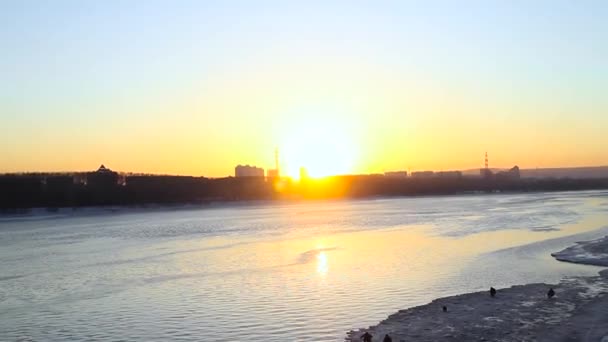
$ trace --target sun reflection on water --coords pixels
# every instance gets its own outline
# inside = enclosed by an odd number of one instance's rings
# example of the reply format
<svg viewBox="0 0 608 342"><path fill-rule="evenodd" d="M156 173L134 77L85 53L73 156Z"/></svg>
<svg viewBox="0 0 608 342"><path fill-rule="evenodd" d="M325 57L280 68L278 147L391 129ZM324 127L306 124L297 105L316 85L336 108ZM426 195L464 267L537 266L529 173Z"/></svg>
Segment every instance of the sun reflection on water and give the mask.
<svg viewBox="0 0 608 342"><path fill-rule="evenodd" d="M329 267L326 253L322 250L317 256L317 272L320 274L325 274L329 271L328 270Z"/></svg>

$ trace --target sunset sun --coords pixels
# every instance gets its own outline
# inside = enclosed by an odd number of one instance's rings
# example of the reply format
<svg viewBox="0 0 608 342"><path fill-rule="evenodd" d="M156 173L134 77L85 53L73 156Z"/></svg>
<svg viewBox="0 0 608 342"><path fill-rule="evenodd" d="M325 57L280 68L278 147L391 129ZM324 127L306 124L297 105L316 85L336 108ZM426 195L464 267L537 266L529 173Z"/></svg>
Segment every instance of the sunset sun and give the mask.
<svg viewBox="0 0 608 342"><path fill-rule="evenodd" d="M357 148L353 138L349 133L347 127L339 122L332 122L320 120L310 120L290 128L289 133L286 137L284 144L280 147L286 174L294 178L300 178L300 168L305 168L310 177L322 177L331 175L348 174L353 172L357 155Z"/></svg>

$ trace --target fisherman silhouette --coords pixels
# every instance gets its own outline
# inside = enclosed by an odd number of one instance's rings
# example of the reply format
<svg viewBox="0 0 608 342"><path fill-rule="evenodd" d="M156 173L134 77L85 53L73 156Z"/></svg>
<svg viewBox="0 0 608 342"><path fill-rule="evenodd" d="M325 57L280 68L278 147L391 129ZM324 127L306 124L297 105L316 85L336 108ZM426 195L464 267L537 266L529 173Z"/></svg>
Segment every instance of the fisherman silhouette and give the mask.
<svg viewBox="0 0 608 342"><path fill-rule="evenodd" d="M555 290L554 292L553 288L550 288L548 292L547 293L547 297L550 299L554 297L555 295Z"/></svg>
<svg viewBox="0 0 608 342"><path fill-rule="evenodd" d="M385 336L383 340L383 342L392 342L392 338L387 334L385 334Z"/></svg>
<svg viewBox="0 0 608 342"><path fill-rule="evenodd" d="M490 289L490 293L491 297L495 297L495 296L497 292L495 288L491 287Z"/></svg>
<svg viewBox="0 0 608 342"><path fill-rule="evenodd" d="M442 308L443 312L447 312L448 311L447 306L443 306Z"/></svg>
<svg viewBox="0 0 608 342"><path fill-rule="evenodd" d="M372 337L371 333L370 335L369 332L365 332L361 337L361 338L363 341L364 342L372 342L373 335Z"/></svg>

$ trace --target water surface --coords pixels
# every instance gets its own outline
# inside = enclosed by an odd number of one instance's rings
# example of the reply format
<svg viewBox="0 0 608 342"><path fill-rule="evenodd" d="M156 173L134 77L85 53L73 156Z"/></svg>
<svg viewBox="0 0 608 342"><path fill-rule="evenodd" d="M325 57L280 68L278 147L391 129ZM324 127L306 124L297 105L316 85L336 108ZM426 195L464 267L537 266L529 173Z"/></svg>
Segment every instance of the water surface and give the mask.
<svg viewBox="0 0 608 342"><path fill-rule="evenodd" d="M562 249L577 240L594 238L608 232L608 192L588 192L460 196L268 204L170 210L122 209L112 213L96 210L66 211L0 218L0 341L124 340L129 341L235 341L252 340L275 341L341 341L348 329L372 325L399 309L426 303L433 298L488 288L535 282L555 282L564 276L597 274L598 268L557 262L548 253Z"/></svg>

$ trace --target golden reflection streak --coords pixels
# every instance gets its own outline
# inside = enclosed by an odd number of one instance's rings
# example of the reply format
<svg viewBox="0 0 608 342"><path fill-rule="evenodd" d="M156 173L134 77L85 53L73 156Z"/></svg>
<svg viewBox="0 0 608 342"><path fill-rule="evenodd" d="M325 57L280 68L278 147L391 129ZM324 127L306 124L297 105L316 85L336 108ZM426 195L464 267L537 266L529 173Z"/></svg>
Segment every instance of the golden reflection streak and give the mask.
<svg viewBox="0 0 608 342"><path fill-rule="evenodd" d="M317 273L321 274L323 275L327 273L329 267L326 253L322 251L317 256Z"/></svg>

